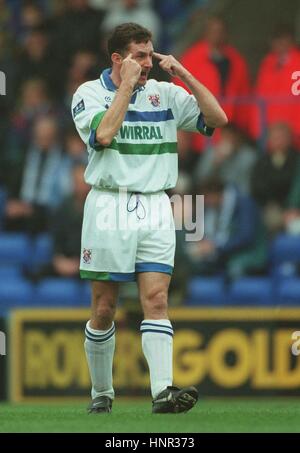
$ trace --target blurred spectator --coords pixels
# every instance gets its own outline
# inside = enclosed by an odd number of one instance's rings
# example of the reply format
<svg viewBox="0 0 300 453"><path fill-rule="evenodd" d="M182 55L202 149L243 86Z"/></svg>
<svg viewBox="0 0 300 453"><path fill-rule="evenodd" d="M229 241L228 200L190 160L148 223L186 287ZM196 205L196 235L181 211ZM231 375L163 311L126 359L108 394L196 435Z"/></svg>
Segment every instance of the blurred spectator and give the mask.
<svg viewBox="0 0 300 453"><path fill-rule="evenodd" d="M218 175L224 184L233 184L237 186L239 190L245 193L249 193L251 172L254 165L257 159L257 150L248 144L242 132L231 123L221 130L220 140L216 145L209 148L202 154L194 173L194 177L198 184L204 180L214 175Z"/></svg>
<svg viewBox="0 0 300 453"><path fill-rule="evenodd" d="M108 4L107 0L89 0L89 2L90 6L96 9L100 9L105 10L109 8L109 4Z"/></svg>
<svg viewBox="0 0 300 453"><path fill-rule="evenodd" d="M284 229L288 234L295 235L300 235L300 208L289 208L284 212L283 219Z"/></svg>
<svg viewBox="0 0 300 453"><path fill-rule="evenodd" d="M1 185L1 182L0 185L0 230L2 230L3 226L3 221L5 213L6 200L7 194L5 190Z"/></svg>
<svg viewBox="0 0 300 453"><path fill-rule="evenodd" d="M0 110L3 117L0 122L0 186L5 183L5 168L4 170L6 156L5 147L7 140L7 131L9 127L9 116L8 107L4 100L5 96L0 96Z"/></svg>
<svg viewBox="0 0 300 453"><path fill-rule="evenodd" d="M63 193L67 195L72 193L73 189L73 177L72 177L74 165L87 165L88 155L86 151L86 146L82 141L73 125L69 127L71 128L65 130L64 137L64 154L62 162L60 171L61 177L61 182L63 189Z"/></svg>
<svg viewBox="0 0 300 453"><path fill-rule="evenodd" d="M54 239L54 246L55 254L53 260L53 268L56 274L64 277L79 276L80 245L81 241L81 232L83 212L85 200L90 188L84 181L84 177L85 165L78 163L73 168L72 172L73 190L73 194L61 204L53 218L52 227L52 232Z"/></svg>
<svg viewBox="0 0 300 453"><path fill-rule="evenodd" d="M37 2L28 0L22 2L20 14L20 30L21 34L25 33L29 30L40 26L44 23L45 17L42 9Z"/></svg>
<svg viewBox="0 0 300 453"><path fill-rule="evenodd" d="M190 222L192 217L192 181L190 175L181 171L179 171L177 183L175 188L169 191L170 200L173 212L175 226L176 236L175 263L169 290L170 298L170 304L173 306L179 305L183 303L185 299L187 288L187 283L190 277L190 270L187 264L185 254L185 248L186 244L185 239L186 231L183 225L186 225L185 221Z"/></svg>
<svg viewBox="0 0 300 453"><path fill-rule="evenodd" d="M153 43L155 48L159 43L161 23L158 16L152 7L139 0L118 0L113 3L110 11L108 11L103 23L103 30L108 34L118 25L128 22L132 22L137 23L145 27L151 31L153 35Z"/></svg>
<svg viewBox="0 0 300 453"><path fill-rule="evenodd" d="M3 149L3 167L5 172L4 179L7 185L11 185L11 177L16 173L16 167L23 165L26 149L28 148L32 134L32 127L38 117L50 114L59 114L49 96L47 90L46 85L42 79L29 79L22 84L19 105L16 101L16 109L11 116L10 120L10 124L7 131L7 137L5 145Z"/></svg>
<svg viewBox="0 0 300 453"><path fill-rule="evenodd" d="M65 152L68 158L72 163L72 164L77 163L86 164L87 154L86 150L86 146L83 142L78 134L77 130L73 126L68 129L65 132L64 138L64 142Z"/></svg>
<svg viewBox="0 0 300 453"><path fill-rule="evenodd" d="M267 124L271 124L276 121L283 121L289 124L295 136L294 141L296 146L300 151L300 104L299 100L292 92L292 74L300 68L300 51L295 42L292 31L289 27L281 26L276 31L271 43L271 51L266 55L261 64L258 72L255 90L256 95L261 97L267 102L266 115ZM253 135L256 137L260 136L264 131L259 123L260 119L260 113L256 108L255 118L253 122Z"/></svg>
<svg viewBox="0 0 300 453"><path fill-rule="evenodd" d="M23 47L17 61L17 65L16 69L17 85L18 89L26 80L33 78L41 78L50 90L52 95L56 95L57 98L61 92L59 89L61 82L61 73L57 71L57 67L55 63L55 57L50 53L48 32L44 25L29 29L25 34L23 41Z"/></svg>
<svg viewBox="0 0 300 453"><path fill-rule="evenodd" d="M6 0L0 0L0 31L2 38L6 40L6 38L11 38L12 30L11 31L12 19L12 15L10 10L6 2Z"/></svg>
<svg viewBox="0 0 300 453"><path fill-rule="evenodd" d="M5 150L6 136L9 125L9 112L12 107L14 100L14 91L13 87L14 73L13 65L12 50L9 44L9 21L10 15L4 1L0 0L0 61L1 81L5 83L5 87L1 86L0 103L1 120L0 123L0 186L3 182L4 173L3 168L3 164L5 157ZM8 79L11 83L8 90Z"/></svg>
<svg viewBox="0 0 300 453"><path fill-rule="evenodd" d="M205 214L203 219L204 225L204 236L202 240L195 242L186 242L184 246L186 261L193 275L208 275L227 271L230 277L235 277L237 268L240 275L251 271L254 263L256 267L264 264L265 257L264 253L258 253L264 245L261 241L259 214L254 202L250 197L238 191L236 187L229 185L224 185L218 177L211 177L198 186L197 193L204 195L204 204ZM253 261L253 252L256 257ZM262 262L258 260L259 255Z"/></svg>
<svg viewBox="0 0 300 453"><path fill-rule="evenodd" d="M249 75L247 65L245 60L236 49L227 43L227 30L223 19L219 17L215 16L209 19L206 25L205 32L203 39L197 42L191 47L185 51L181 58L182 64L218 98L227 97L233 97L249 95L250 91ZM222 106L226 112L230 122L235 124L247 133L249 128L249 119L250 107L247 105L239 104L234 100L222 101ZM191 148L197 151L202 150L204 141L203 137L198 134L193 134L192 139ZM176 78L173 82L186 88L182 81Z"/></svg>
<svg viewBox="0 0 300 453"><path fill-rule="evenodd" d="M54 18L52 22L53 40L53 53L58 59L60 71L64 68L68 68L71 58L78 50L85 49L99 54L102 48L103 33L101 24L105 15L103 10L97 10L89 6L89 0L67 0L66 7L64 11L61 15Z"/></svg>
<svg viewBox="0 0 300 453"><path fill-rule="evenodd" d="M8 23L9 18L10 16L10 12L9 8L8 8L5 0L0 0L0 22L1 28Z"/></svg>
<svg viewBox="0 0 300 453"><path fill-rule="evenodd" d="M88 50L78 50L74 55L71 61L70 67L67 73L65 87L61 82L62 87L64 86L64 102L65 106L69 114L71 102L74 93L81 84L89 80L96 79L100 76L101 71L110 65L108 57L103 58L99 62L98 57L95 53Z"/></svg>
<svg viewBox="0 0 300 453"><path fill-rule="evenodd" d="M268 152L262 155L258 160L253 169L251 181L252 191L253 196L259 204L264 210L264 215L265 223L270 233L275 233L283 229L287 210L296 210L300 208L300 157L292 147L292 138L291 131L288 125L284 123L276 123L269 127L268 138Z"/></svg>
<svg viewBox="0 0 300 453"><path fill-rule="evenodd" d="M54 240L54 255L51 263L47 264L30 275L31 278L38 279L46 276L79 277L80 246L81 242L81 231L84 205L86 197L90 188L84 181L84 176L85 166L79 163L75 163L72 169L72 184L73 190L71 195L62 202L55 212L52 218L50 231Z"/></svg>
<svg viewBox="0 0 300 453"><path fill-rule="evenodd" d="M15 100L15 60L14 56L15 46L11 23L12 21L10 12L4 0L0 0L0 70L5 73L6 79L10 83L6 83L6 95L4 96L0 95L1 123L2 121L6 108L11 108Z"/></svg>
<svg viewBox="0 0 300 453"><path fill-rule="evenodd" d="M153 3L155 9L159 15L161 20L164 25L161 30L162 36L160 53L172 53L177 51L174 48L174 43L177 50L186 48L187 46L184 47L187 37L190 37L191 31L191 25L197 22L197 36L199 36L199 19L202 14L203 16L204 7L209 4L209 0L154 0Z"/></svg>
<svg viewBox="0 0 300 453"><path fill-rule="evenodd" d="M58 205L64 196L62 182L61 170L62 152L59 142L58 129L57 121L51 117L44 117L37 120L33 129L33 140L27 153L23 167L20 170L20 175L15 175L14 185L10 187L10 198L7 203L6 208L6 218L5 229L12 231L27 231L33 234L47 230L49 215L52 209Z"/></svg>

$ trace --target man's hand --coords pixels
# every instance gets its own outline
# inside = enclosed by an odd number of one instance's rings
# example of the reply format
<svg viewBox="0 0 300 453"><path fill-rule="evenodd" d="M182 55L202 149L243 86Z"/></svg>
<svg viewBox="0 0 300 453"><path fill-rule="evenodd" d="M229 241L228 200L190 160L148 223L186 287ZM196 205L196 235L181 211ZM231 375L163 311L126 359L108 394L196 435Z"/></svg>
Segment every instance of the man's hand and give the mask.
<svg viewBox="0 0 300 453"><path fill-rule="evenodd" d="M132 54L130 52L127 57L123 59L120 70L121 83L116 93L116 95L112 103L105 114L96 131L96 139L99 144L105 148L109 146L121 127L125 117L132 95L134 89L137 84L141 74L141 66L132 58Z"/></svg>
<svg viewBox="0 0 300 453"><path fill-rule="evenodd" d="M79 271L79 265L80 263L78 258L69 258L62 255L55 255L53 259L53 265L57 273L62 276L67 277L72 277L77 275Z"/></svg>
<svg viewBox="0 0 300 453"><path fill-rule="evenodd" d="M165 55L155 52L154 51L153 56L153 57L159 60L159 64L161 68L167 72L172 76L175 77L175 76L180 78L187 74L188 72L183 66L180 62L179 62L171 55Z"/></svg>
<svg viewBox="0 0 300 453"><path fill-rule="evenodd" d="M214 243L212 241L208 240L201 240L203 241L199 241L199 245L198 249L201 256L209 257L211 255L216 252L216 247Z"/></svg>
<svg viewBox="0 0 300 453"><path fill-rule="evenodd" d="M216 251L216 247L215 245L212 241L205 239L198 242L194 242L189 244L188 252L191 258L195 260L198 259L203 259L212 257L215 253Z"/></svg>
<svg viewBox="0 0 300 453"><path fill-rule="evenodd" d="M154 52L153 57L159 60L160 67L171 75L171 76L180 78L183 83L187 86L196 99L200 109L203 115L206 126L213 128L225 126L228 122L227 116L214 96L202 83L195 79L191 73L179 62L171 55L167 56L156 52Z"/></svg>
<svg viewBox="0 0 300 453"><path fill-rule="evenodd" d="M6 205L6 216L9 218L27 217L31 215L33 212L33 206L28 203L18 200L9 200Z"/></svg>
<svg viewBox="0 0 300 453"><path fill-rule="evenodd" d="M131 53L123 60L120 72L120 74L122 81L126 81L130 83L134 87L137 83L140 77L142 68L141 67L133 58L132 60L132 55Z"/></svg>

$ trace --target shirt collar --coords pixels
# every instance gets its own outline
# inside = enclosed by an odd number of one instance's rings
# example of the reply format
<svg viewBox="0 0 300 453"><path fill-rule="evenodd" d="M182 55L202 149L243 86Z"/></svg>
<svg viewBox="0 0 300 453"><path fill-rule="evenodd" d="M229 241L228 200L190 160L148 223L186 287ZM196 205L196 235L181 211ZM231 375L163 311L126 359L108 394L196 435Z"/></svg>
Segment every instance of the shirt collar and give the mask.
<svg viewBox="0 0 300 453"><path fill-rule="evenodd" d="M117 89L111 78L111 76L112 68L108 68L104 70L103 71L100 76L100 80L104 88L105 88L110 91L116 91Z"/></svg>

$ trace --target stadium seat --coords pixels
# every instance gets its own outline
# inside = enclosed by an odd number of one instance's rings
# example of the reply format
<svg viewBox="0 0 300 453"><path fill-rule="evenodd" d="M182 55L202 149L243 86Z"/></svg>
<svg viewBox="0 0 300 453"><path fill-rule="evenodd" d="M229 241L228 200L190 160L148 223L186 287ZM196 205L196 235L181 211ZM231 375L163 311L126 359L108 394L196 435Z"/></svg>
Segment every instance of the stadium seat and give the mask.
<svg viewBox="0 0 300 453"><path fill-rule="evenodd" d="M224 281L223 277L195 277L188 283L188 292L187 296L186 305L194 306L201 305L221 305L225 303L225 288Z"/></svg>
<svg viewBox="0 0 300 453"><path fill-rule="evenodd" d="M70 307L78 306L81 299L80 283L76 280L64 278L46 278L39 283L36 288L34 305L41 306Z"/></svg>
<svg viewBox="0 0 300 453"><path fill-rule="evenodd" d="M18 278L22 277L22 270L20 266L11 264L12 265L6 265L2 263L0 263L0 286L2 282L2 281L7 279Z"/></svg>
<svg viewBox="0 0 300 453"><path fill-rule="evenodd" d="M300 237L295 235L280 234L276 237L272 243L271 248L271 260L272 264L276 266L283 263L288 262L286 263L293 262L300 262Z"/></svg>
<svg viewBox="0 0 300 453"><path fill-rule="evenodd" d="M28 264L31 260L31 252L32 254L31 242L26 234L18 233L0 233L0 263L7 265L16 264L23 265Z"/></svg>
<svg viewBox="0 0 300 453"><path fill-rule="evenodd" d="M90 282L86 281L83 281L81 284L81 300L77 303L81 306L89 307L91 304L91 287Z"/></svg>
<svg viewBox="0 0 300 453"><path fill-rule="evenodd" d="M32 284L22 278L7 278L5 279L1 279L0 286L0 313L5 314L11 309L18 307L29 307L33 301L34 289Z"/></svg>
<svg viewBox="0 0 300 453"><path fill-rule="evenodd" d="M274 304L275 301L273 297L272 286L272 281L270 278L260 277L244 277L232 283L229 290L228 299L228 304L247 305L269 305Z"/></svg>
<svg viewBox="0 0 300 453"><path fill-rule="evenodd" d="M285 278L280 281L278 285L277 292L277 303L281 305L300 305L300 278Z"/></svg>
<svg viewBox="0 0 300 453"><path fill-rule="evenodd" d="M32 260L31 265L35 268L40 265L49 263L52 261L53 253L53 239L50 234L40 234L35 240L33 244Z"/></svg>

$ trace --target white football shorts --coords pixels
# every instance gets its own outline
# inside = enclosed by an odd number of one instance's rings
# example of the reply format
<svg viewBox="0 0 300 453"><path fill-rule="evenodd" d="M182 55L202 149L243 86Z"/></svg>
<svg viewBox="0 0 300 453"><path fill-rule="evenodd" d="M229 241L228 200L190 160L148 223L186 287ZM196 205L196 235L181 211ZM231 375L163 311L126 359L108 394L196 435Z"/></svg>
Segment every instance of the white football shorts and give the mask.
<svg viewBox="0 0 300 453"><path fill-rule="evenodd" d="M172 274L174 264L175 244L175 229L170 200L164 191L151 194L141 194L124 190L116 191L100 189L93 187L86 198L82 230L80 270L81 277L85 279L107 281L136 281L136 273L143 272L159 272Z"/></svg>

